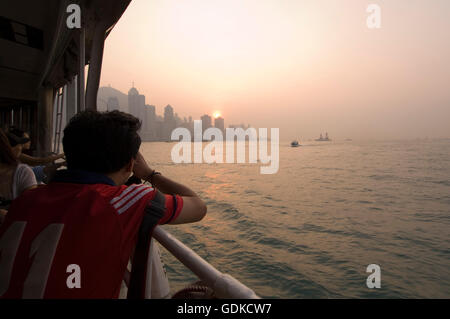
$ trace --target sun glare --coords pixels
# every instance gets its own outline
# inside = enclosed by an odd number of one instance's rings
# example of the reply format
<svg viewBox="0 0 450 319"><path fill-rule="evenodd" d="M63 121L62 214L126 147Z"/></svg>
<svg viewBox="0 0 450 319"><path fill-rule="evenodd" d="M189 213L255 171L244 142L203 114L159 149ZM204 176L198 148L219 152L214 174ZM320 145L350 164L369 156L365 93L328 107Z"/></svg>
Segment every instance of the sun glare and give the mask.
<svg viewBox="0 0 450 319"><path fill-rule="evenodd" d="M221 115L222 114L218 111L216 111L213 113L213 117L216 119L220 117Z"/></svg>

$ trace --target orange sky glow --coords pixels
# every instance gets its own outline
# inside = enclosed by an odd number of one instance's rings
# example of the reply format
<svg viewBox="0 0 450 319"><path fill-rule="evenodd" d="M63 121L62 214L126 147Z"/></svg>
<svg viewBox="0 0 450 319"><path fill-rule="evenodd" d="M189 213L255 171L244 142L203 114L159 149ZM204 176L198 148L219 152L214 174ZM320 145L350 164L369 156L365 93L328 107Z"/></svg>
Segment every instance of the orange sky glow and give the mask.
<svg viewBox="0 0 450 319"><path fill-rule="evenodd" d="M188 0L133 0L128 8L106 41L101 82L102 87L109 85L126 93L134 82L140 93L146 95L146 103L155 105L160 115L165 105L170 104L181 117L192 115L195 119L206 113L220 112L226 125L243 123L258 127L280 127L281 139L312 138L327 130L335 138L385 138L450 137L450 60L450 0L429 0L365 1L357 0ZM368 3L377 3L381 6L382 29L368 29L366 25Z"/></svg>

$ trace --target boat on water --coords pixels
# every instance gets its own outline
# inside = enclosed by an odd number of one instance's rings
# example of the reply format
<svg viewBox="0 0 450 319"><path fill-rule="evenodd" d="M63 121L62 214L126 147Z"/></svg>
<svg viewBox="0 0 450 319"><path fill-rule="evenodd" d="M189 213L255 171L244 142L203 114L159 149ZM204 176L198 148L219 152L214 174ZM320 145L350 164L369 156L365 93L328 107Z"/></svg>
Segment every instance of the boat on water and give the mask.
<svg viewBox="0 0 450 319"><path fill-rule="evenodd" d="M33 145L37 145L32 155L43 156L59 151L63 127L77 113L90 109L97 110L97 96L102 65L104 42L126 10L131 0L78 0L82 15L82 25L69 27L66 23L70 1L47 0L44 6L42 1L7 0L0 3L2 31L0 35L2 62L0 66L0 127L17 126L31 133ZM191 285L174 295L183 298L199 298L199 292L209 291L209 295L219 298L236 299L255 299L259 298L254 291L233 277L220 271L178 240L165 229L158 226L154 229L152 243L149 249L149 255L154 257L151 272L145 283L145 298L171 298L168 279L162 263L157 242L164 247L186 267L195 274L200 282ZM129 273L125 272L121 293L121 297L125 297L130 278ZM85 65L89 66L85 85Z"/></svg>
<svg viewBox="0 0 450 319"><path fill-rule="evenodd" d="M327 131L325 134L325 137L323 137L322 133L321 133L319 138L314 141L331 141L331 139L329 137Z"/></svg>
<svg viewBox="0 0 450 319"><path fill-rule="evenodd" d="M295 140L296 141L292 141L291 143L291 147L299 147L300 146L299 142Z"/></svg>

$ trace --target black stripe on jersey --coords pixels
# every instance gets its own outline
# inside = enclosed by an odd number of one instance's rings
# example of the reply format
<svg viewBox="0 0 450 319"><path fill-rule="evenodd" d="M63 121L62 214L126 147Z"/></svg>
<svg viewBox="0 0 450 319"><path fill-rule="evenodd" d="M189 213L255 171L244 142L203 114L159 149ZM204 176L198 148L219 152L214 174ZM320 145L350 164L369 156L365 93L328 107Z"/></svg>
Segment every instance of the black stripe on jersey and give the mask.
<svg viewBox="0 0 450 319"><path fill-rule="evenodd" d="M171 222L174 217L177 210L177 204L178 206L176 195L172 195L173 197L173 208L171 216L167 222L165 223L167 224Z"/></svg>
<svg viewBox="0 0 450 319"><path fill-rule="evenodd" d="M145 208L145 212L143 220L139 232L139 236L145 238L154 226L157 225L159 220L164 216L165 210L165 202L166 198L160 191L156 191L156 193L154 197Z"/></svg>

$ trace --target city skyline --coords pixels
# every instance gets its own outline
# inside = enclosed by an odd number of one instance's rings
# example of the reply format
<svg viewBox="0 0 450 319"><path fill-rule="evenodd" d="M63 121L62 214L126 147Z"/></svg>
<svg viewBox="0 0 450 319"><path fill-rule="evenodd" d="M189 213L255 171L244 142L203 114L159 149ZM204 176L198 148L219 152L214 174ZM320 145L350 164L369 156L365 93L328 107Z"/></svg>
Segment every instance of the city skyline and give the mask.
<svg viewBox="0 0 450 319"><path fill-rule="evenodd" d="M194 125L194 121L192 115L180 117L177 113L174 112L174 108L169 104L164 107L162 115L158 115L156 111L156 106L151 104L147 104L145 95L139 93L139 90L135 87L133 81L132 86L126 94L114 88L110 85L99 89L99 95L97 99L99 109L109 111L118 110L132 114L141 120L142 124L140 134L143 141L170 141L171 132L178 127L183 127L189 129L193 137ZM214 127L218 128L225 134L225 120L221 115L220 111L216 110L211 114L204 114L198 119L202 121L203 132L210 127ZM127 96L127 104L123 103L121 104L117 95L119 93ZM250 123L246 126L243 124L230 124L229 127L232 128L240 127L246 129L250 127ZM112 92L117 92L116 95L102 92L105 88L113 90Z"/></svg>

